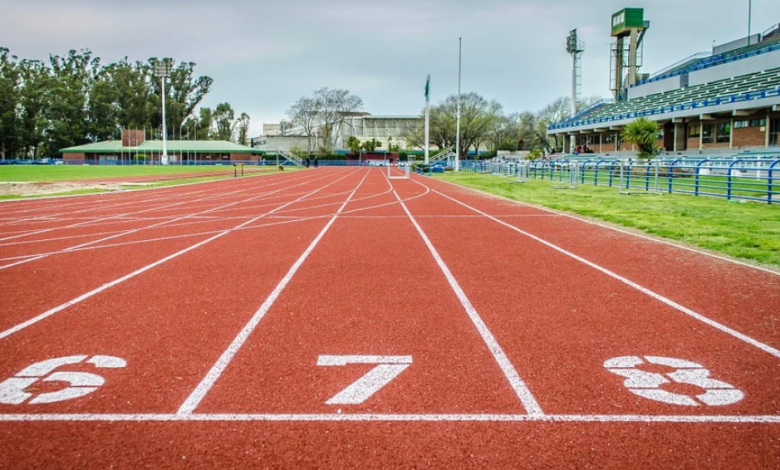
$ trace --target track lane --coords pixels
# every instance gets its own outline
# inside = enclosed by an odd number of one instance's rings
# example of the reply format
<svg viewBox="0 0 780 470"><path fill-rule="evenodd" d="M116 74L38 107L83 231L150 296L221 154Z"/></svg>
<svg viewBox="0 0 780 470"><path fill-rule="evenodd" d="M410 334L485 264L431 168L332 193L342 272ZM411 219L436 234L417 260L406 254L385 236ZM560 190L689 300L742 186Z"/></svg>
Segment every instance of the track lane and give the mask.
<svg viewBox="0 0 780 470"><path fill-rule="evenodd" d="M326 222L317 220L293 227L281 226L253 232L233 232L165 264L72 306L47 319L0 340L0 348L14 351L13 355L0 358L0 375L9 377L31 363L39 360L76 354L105 354L127 360L127 368L104 371L107 382L100 391L77 400L48 404L24 404L24 412L174 412L202 377L206 368L236 333L284 272ZM311 184L309 195L327 186L356 185L357 170L348 173L332 172L327 180ZM96 371L91 365L76 365L66 369L77 371ZM0 413L19 411L19 405L0 405ZM280 208L294 206L297 200L306 200L304 195L276 206ZM282 239L286 248L278 249Z"/></svg>
<svg viewBox="0 0 780 470"><path fill-rule="evenodd" d="M213 233L187 238L164 240L150 244L128 245L91 251L76 251L52 256L48 258L0 270L0 285L7 291L6 301L0 306L0 339L7 329L59 306L84 293L99 289L106 283L115 281L150 266L166 258L215 237L220 238L224 232ZM233 221L227 226L222 222L215 223L212 228L231 230L248 225L253 219L242 221ZM38 286L49 286L45 295L36 295ZM300 189L280 188L281 192L297 193ZM181 235L181 228L170 228L168 233ZM314 181L314 188L320 187L317 176L310 176ZM280 205L287 201L281 200L276 203ZM273 210L273 205L265 211ZM294 199L298 196L288 196Z"/></svg>
<svg viewBox="0 0 780 470"><path fill-rule="evenodd" d="M476 413L525 412L496 363L408 219L400 218L343 220L338 218L247 340L196 408L190 408L196 413L418 413L453 412ZM318 359L329 355L411 356L412 363L396 379L361 404L330 405L325 402L375 367L371 364L355 364L344 367L318 367ZM405 215L380 169L372 169L370 174L343 212L358 210L367 215ZM341 281L342 273L350 273L348 282Z"/></svg>
<svg viewBox="0 0 780 470"><path fill-rule="evenodd" d="M420 223L462 284L464 289L506 348L512 363L521 371L528 371L527 383L547 413L602 414L779 414L780 406L773 393L780 386L779 359L704 324L590 267L488 219L420 219ZM603 364L611 358L634 355L680 358L700 363L712 372L713 377L735 385L747 395L742 401L728 406L676 406L638 397L622 386L625 379L607 371ZM428 211L437 206L442 213L449 213L457 203L433 192L426 201L415 201L408 204L412 214L421 205ZM665 385L669 390L684 393L703 392L701 388ZM674 369L662 368L657 372L670 373Z"/></svg>
<svg viewBox="0 0 780 470"><path fill-rule="evenodd" d="M780 349L780 317L775 306L780 304L780 275L775 274L667 243L602 226L572 217L500 198L489 196L441 181L427 180L426 185L458 199L467 197L469 204L511 225L549 241L696 311ZM507 217L513 214L526 214L530 212L551 215L543 219Z"/></svg>

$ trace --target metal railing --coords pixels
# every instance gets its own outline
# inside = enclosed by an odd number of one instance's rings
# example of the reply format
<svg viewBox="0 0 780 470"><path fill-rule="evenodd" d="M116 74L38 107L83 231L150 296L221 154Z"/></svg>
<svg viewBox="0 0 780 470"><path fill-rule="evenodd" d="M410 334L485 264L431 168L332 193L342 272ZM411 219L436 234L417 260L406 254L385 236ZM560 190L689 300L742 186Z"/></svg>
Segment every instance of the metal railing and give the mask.
<svg viewBox="0 0 780 470"><path fill-rule="evenodd" d="M520 161L516 162L498 161L464 161L461 166L463 170L502 176L516 176L519 180L534 179L573 184L571 175L575 175L577 184L613 187L624 193L646 192L651 193L688 194L698 196L720 197L729 200L743 200L776 203L780 202L780 157L749 157L741 155L729 158L698 159L682 158L639 161L632 159L552 160Z"/></svg>

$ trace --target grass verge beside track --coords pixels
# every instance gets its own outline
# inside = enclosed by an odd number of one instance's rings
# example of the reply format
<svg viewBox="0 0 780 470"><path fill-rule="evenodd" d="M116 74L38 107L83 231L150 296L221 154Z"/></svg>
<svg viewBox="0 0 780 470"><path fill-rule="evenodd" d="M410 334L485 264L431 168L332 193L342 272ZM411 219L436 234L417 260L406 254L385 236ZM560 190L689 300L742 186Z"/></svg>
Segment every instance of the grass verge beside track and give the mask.
<svg viewBox="0 0 780 470"><path fill-rule="evenodd" d="M780 206L761 203L737 203L718 198L672 194L656 195L621 195L616 188L582 185L576 190L554 189L561 184L549 181L533 180L523 184L510 183L511 179L468 172L443 174L437 178L511 199L589 217L735 257L764 264L776 269L780 267Z"/></svg>

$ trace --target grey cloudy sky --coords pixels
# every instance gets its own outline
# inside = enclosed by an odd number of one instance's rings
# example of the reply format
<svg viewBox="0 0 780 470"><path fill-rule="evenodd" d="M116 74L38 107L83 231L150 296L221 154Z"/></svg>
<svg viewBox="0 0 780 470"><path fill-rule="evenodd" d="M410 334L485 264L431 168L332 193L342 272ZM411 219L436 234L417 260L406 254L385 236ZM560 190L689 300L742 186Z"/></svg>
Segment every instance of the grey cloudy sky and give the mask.
<svg viewBox="0 0 780 470"><path fill-rule="evenodd" d="M197 73L213 76L216 84L205 105L226 101L252 117L252 134L257 135L263 122L278 122L293 101L321 86L346 88L364 98L365 110L373 114L415 114L422 109L425 75L432 74L432 101L438 101L457 90L457 37L463 36L463 91L474 91L502 103L507 111L535 110L569 91L571 61L563 46L569 30L577 27L587 47L583 59L583 94L608 96L610 25L611 14L625 7L643 7L652 27L645 39L645 72L653 72L694 53L710 49L714 40L720 44L747 35L747 0L651 0L627 2L620 0L384 0L286 0L268 1L142 0L132 1L94 0L0 0L0 44L20 57L45 59L49 54L64 54L70 49L89 48L106 63L127 56L132 60L169 56L198 63ZM780 21L780 0L753 0L753 32L761 31Z"/></svg>

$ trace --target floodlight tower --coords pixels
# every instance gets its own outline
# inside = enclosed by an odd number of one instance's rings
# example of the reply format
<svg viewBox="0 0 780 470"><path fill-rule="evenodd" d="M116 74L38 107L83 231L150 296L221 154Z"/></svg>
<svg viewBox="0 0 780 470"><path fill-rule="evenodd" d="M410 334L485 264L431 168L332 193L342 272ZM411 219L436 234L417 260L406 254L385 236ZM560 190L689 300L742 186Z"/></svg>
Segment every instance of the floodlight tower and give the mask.
<svg viewBox="0 0 780 470"><path fill-rule="evenodd" d="M571 105L572 115L576 114L576 104L579 100L581 91L581 58L584 51L584 43L578 39L577 28L569 32L567 39L566 48L567 52L571 55L573 60L572 79L572 86Z"/></svg>
<svg viewBox="0 0 780 470"><path fill-rule="evenodd" d="M643 37L650 26L650 22L644 20L642 8L626 8L612 15L611 36L617 38L612 47L611 64L612 72L611 88L617 102L626 98L625 90L635 84L638 78L638 70L642 65L641 49ZM628 79L624 86L623 74L626 67L628 71ZM629 42L627 50L625 44L627 37Z"/></svg>
<svg viewBox="0 0 780 470"><path fill-rule="evenodd" d="M579 102L581 91L581 58L584 51L584 43L578 39L577 29L573 29L567 38L566 47L567 52L572 56L573 63L572 74L571 114L573 117L577 111L577 103ZM573 149L575 144L575 137L571 135L570 149Z"/></svg>
<svg viewBox="0 0 780 470"><path fill-rule="evenodd" d="M166 115L166 106L165 102L166 94L165 82L167 77L169 77L171 69L171 64L167 61L163 60L155 65L154 70L155 75L161 79L162 93L161 91L162 109L162 146L161 165L169 165L169 158L167 152L167 138Z"/></svg>

